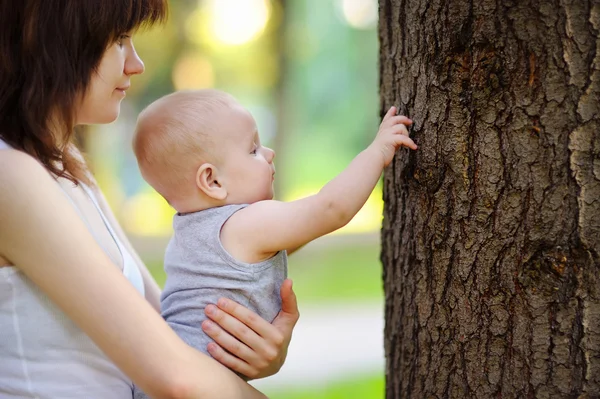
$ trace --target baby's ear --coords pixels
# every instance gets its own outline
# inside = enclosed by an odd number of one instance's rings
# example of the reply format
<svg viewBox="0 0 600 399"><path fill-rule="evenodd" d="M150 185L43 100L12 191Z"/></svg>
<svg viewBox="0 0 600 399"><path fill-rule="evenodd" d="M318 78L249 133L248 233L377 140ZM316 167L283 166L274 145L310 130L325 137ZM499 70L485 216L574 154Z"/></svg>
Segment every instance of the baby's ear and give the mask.
<svg viewBox="0 0 600 399"><path fill-rule="evenodd" d="M227 196L227 191L223 184L222 185L219 176L218 169L213 165L209 163L203 163L198 169L196 173L196 186L209 197L216 200L224 200Z"/></svg>

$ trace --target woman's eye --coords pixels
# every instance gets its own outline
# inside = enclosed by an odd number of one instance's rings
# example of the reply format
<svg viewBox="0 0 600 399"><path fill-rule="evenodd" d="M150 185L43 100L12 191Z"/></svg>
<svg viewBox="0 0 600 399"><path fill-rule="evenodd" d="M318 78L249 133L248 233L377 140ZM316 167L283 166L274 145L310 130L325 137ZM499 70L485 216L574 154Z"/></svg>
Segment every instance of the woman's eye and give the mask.
<svg viewBox="0 0 600 399"><path fill-rule="evenodd" d="M125 40L126 40L131 36L124 34L123 34L119 36L117 40L117 44L121 47L123 46Z"/></svg>

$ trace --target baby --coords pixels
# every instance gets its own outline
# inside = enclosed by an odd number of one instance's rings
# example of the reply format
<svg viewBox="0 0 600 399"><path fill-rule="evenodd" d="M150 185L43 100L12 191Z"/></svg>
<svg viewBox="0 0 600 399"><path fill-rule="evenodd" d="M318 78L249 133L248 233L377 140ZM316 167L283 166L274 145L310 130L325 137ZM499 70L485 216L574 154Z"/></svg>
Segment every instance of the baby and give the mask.
<svg viewBox="0 0 600 399"><path fill-rule="evenodd" d="M248 307L267 320L273 320L281 308L279 289L287 273L287 253L348 223L364 204L375 186L383 170L391 161L400 145L415 149L416 145L408 136L407 128L413 121L403 116L397 116L395 106L388 111L372 144L355 158L346 169L322 188L319 193L293 202L273 201L274 165L275 152L261 144L256 124L251 114L230 95L217 90L177 91L160 99L144 109L138 120L133 145L142 176L177 211L173 221L174 234L167 248L164 263L167 279L161 299L162 316L186 343L206 353L210 339L201 329L205 306L224 296Z"/></svg>

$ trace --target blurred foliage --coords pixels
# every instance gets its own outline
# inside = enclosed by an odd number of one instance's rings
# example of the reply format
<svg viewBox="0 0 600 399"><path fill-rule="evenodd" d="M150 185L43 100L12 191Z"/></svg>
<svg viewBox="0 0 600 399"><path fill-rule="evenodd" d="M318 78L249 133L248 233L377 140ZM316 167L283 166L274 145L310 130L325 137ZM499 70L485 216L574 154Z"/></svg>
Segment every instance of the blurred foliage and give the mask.
<svg viewBox="0 0 600 399"><path fill-rule="evenodd" d="M329 384L314 386L300 386L294 389L280 389L264 390L264 392L270 399L368 399L380 399L385 397L385 380L383 375L376 375L374 376L362 376L342 381L337 381Z"/></svg>
<svg viewBox="0 0 600 399"><path fill-rule="evenodd" d="M301 304L322 303L326 301L383 301L383 290L381 276L381 265L379 259L379 246L370 236L366 243L354 242L350 250L348 245L316 245L301 249L289 256L289 276L294 282L294 289ZM164 272L162 259L151 259L145 258L145 262L158 284L163 288L166 276Z"/></svg>
<svg viewBox="0 0 600 399"><path fill-rule="evenodd" d="M96 127L86 140L93 169L115 212L129 233L139 235L170 235L173 210L141 179L130 146L131 136L137 114L151 101L176 89L214 87L231 92L255 115L263 143L275 148L278 176L276 187L278 199L290 200L312 194L344 168L375 136L378 124L377 37L375 29L377 2L372 0L179 0L170 2L170 15L165 25L136 32L134 43L146 66L145 74L135 77L118 121L110 125ZM372 231L380 226L382 205L381 192L378 188L361 213L344 231Z"/></svg>
<svg viewBox="0 0 600 399"><path fill-rule="evenodd" d="M339 14L338 2L330 1L307 0L303 1L289 1L287 10L289 17L283 49L287 60L287 74L283 84L285 88L285 104L290 104L285 110L285 141L280 158L286 159L285 191L296 187L320 187L342 170L355 155L369 144L377 131L378 117L377 37L374 29L360 30L351 28Z"/></svg>

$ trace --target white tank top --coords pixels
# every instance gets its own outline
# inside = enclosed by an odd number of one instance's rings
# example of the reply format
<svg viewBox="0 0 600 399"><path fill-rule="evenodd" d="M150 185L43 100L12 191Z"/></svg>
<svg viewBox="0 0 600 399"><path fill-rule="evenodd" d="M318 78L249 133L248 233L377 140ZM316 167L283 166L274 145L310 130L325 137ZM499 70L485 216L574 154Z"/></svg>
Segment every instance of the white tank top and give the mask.
<svg viewBox="0 0 600 399"><path fill-rule="evenodd" d="M132 399L132 381L120 371L88 337L25 276L14 266L0 267L0 398L76 399ZM141 274L131 255L121 242L103 213L92 190L82 185L85 191L90 197L110 234L115 241L123 258L123 274L143 296L144 288ZM0 139L0 157L3 149L11 148Z"/></svg>

